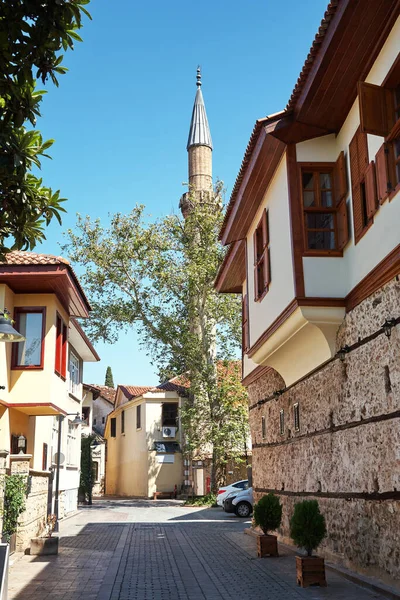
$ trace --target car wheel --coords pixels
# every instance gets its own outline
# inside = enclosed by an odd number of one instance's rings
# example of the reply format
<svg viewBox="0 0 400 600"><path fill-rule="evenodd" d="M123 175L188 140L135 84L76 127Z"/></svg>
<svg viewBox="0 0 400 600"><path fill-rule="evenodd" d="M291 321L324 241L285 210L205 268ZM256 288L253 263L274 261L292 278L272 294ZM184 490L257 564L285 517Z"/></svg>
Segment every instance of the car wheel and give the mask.
<svg viewBox="0 0 400 600"><path fill-rule="evenodd" d="M245 518L249 517L252 511L252 508L250 504L246 502L240 502L235 506L235 511L236 515L240 517Z"/></svg>

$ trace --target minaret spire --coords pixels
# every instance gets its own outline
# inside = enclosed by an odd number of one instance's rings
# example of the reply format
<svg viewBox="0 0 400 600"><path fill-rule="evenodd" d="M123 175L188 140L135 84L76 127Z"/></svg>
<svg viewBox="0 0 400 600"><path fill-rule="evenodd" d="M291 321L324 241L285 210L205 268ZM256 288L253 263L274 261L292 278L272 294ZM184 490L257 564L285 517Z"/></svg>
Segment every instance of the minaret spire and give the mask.
<svg viewBox="0 0 400 600"><path fill-rule="evenodd" d="M200 66L198 66L196 74L196 83L197 89L192 114L187 145L188 156L189 192L183 195L180 203L180 207L184 216L188 213L190 202L190 196L195 197L200 201L213 202L214 196L212 178L212 152L213 148L211 135L201 88L202 84L202 78Z"/></svg>

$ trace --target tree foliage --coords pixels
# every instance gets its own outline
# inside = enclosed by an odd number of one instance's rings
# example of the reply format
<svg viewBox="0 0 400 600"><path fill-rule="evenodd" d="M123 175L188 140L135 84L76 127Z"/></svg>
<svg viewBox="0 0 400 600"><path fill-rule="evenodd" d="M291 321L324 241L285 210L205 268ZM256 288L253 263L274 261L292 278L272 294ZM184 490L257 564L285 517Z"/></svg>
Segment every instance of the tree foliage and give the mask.
<svg viewBox="0 0 400 600"><path fill-rule="evenodd" d="M282 506L278 497L272 493L267 494L269 495L264 495L254 507L254 518L255 524L261 528L263 532L267 535L269 531L274 531L280 526L282 517Z"/></svg>
<svg viewBox="0 0 400 600"><path fill-rule="evenodd" d="M240 299L233 295L216 294L214 287L215 278L225 252L217 239L223 217L222 210L215 204L194 201L186 219L173 215L152 222L144 215L144 206L136 206L129 215L117 214L113 216L109 227L104 229L99 220L79 217L76 232L69 231L69 242L63 249L69 253L71 260L85 268L84 282L92 300L93 314L89 326L89 336L113 343L121 330L128 330L136 325L143 348L162 374L170 376L187 373L190 380L190 394L182 412L186 435L186 446L189 451L200 448L213 456L212 487L214 491L219 473L223 473L223 465L229 452L243 453L248 434L246 395L239 382L241 368L237 365L227 377L218 378L217 367L220 361L234 358L240 345L241 333Z"/></svg>
<svg viewBox="0 0 400 600"><path fill-rule="evenodd" d="M307 551L308 556L312 556L312 551L318 547L326 535L326 529L325 518L320 512L317 500L306 500L295 504L293 515L290 522L290 534L296 545L303 548Z"/></svg>
<svg viewBox="0 0 400 600"><path fill-rule="evenodd" d="M88 436L82 437L81 444L81 458L80 481L79 494L90 506L92 503L92 492L95 482L93 470L92 450L91 446L95 438L94 434Z"/></svg>
<svg viewBox="0 0 400 600"><path fill-rule="evenodd" d="M45 239L44 230L54 216L61 224L61 213L65 211L60 193L44 185L41 178L32 173L32 169L41 167L41 157L48 157L47 150L53 145L53 140L44 141L39 131L28 128L35 125L40 113L40 105L45 91L35 89L38 79L44 85L49 78L58 87L58 77L68 70L63 64L63 51L74 48L74 41L82 41L77 32L82 26L82 13L90 17L85 7L91 0L7 0L0 3L0 257L9 249L32 249L37 242Z"/></svg>
<svg viewBox="0 0 400 600"><path fill-rule="evenodd" d="M112 370L110 366L108 366L106 370L105 380L105 384L104 385L108 387L114 388L114 382L113 377Z"/></svg>

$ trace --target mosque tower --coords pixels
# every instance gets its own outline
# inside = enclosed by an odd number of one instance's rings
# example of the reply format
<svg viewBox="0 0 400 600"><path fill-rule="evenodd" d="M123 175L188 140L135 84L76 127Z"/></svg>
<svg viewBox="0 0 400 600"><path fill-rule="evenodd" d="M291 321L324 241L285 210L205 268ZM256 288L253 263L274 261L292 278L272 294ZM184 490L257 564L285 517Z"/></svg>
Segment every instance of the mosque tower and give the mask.
<svg viewBox="0 0 400 600"><path fill-rule="evenodd" d="M189 213L191 200L195 199L198 201L208 203L215 205L216 199L213 189L212 172L212 154L213 146L203 97L201 89L201 71L198 66L196 80L197 90L194 103L187 145L188 159L189 191L182 196L180 202L180 208L184 217Z"/></svg>

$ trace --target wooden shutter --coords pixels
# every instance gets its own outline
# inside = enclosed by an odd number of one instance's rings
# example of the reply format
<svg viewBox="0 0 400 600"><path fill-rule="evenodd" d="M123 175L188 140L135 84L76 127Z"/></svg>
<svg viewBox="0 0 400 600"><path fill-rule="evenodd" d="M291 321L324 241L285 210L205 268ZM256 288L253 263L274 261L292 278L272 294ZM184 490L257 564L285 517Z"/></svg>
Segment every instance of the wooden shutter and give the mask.
<svg viewBox="0 0 400 600"><path fill-rule="evenodd" d="M270 251L269 246L270 242L269 223L269 213L266 209L265 214L265 229L266 233L265 242L266 247L265 252L264 270L265 276L265 286L267 287L270 285L271 281L270 257Z"/></svg>
<svg viewBox="0 0 400 600"><path fill-rule="evenodd" d="M368 156L367 135L361 131L359 126L349 145L350 163L352 194L353 216L355 244L359 240L365 226L363 211L363 202L361 186L368 166Z"/></svg>
<svg viewBox="0 0 400 600"><path fill-rule="evenodd" d="M57 315L56 320L56 342L55 365L55 371L61 375L62 346L62 322L61 318Z"/></svg>
<svg viewBox="0 0 400 600"><path fill-rule="evenodd" d="M386 144L382 144L375 157L376 171L377 193L377 197L380 204L382 204L387 197L390 189L390 185L388 167L388 162L387 158L388 150Z"/></svg>
<svg viewBox="0 0 400 600"><path fill-rule="evenodd" d="M242 302L242 352L243 354L248 350L249 346L249 333L248 310L248 304L247 295L244 295Z"/></svg>
<svg viewBox="0 0 400 600"><path fill-rule="evenodd" d="M340 202L337 209L337 225L338 239L337 241L338 249L341 250L345 247L349 240L348 212L346 198L345 196Z"/></svg>
<svg viewBox="0 0 400 600"><path fill-rule="evenodd" d="M67 325L63 323L62 326L62 342L61 363L61 375L66 378L67 349L68 331Z"/></svg>
<svg viewBox="0 0 400 600"><path fill-rule="evenodd" d="M358 90L361 130L364 133L368 133L385 137L388 135L394 124L394 116L392 90L387 89L379 86L363 82L358 82Z"/></svg>
<svg viewBox="0 0 400 600"><path fill-rule="evenodd" d="M377 196L376 182L375 169L375 164L372 160L366 171L365 176L365 189L366 207L367 217L369 221L375 214L378 207Z"/></svg>
<svg viewBox="0 0 400 600"><path fill-rule="evenodd" d="M348 190L347 177L345 156L343 150L339 155L339 156L335 163L334 170L334 185L335 201L335 205L338 206L341 200L347 196Z"/></svg>

